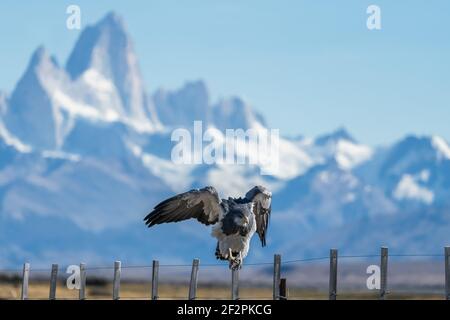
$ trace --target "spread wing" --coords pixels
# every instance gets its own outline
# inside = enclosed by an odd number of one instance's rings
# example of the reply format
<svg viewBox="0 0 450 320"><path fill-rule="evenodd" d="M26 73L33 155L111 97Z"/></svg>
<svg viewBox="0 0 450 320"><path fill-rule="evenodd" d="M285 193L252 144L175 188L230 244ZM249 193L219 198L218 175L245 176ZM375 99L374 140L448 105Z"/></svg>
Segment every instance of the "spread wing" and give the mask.
<svg viewBox="0 0 450 320"><path fill-rule="evenodd" d="M181 221L193 218L206 225L214 224L218 221L221 211L220 200L217 191L212 187L206 187L201 189L195 189L172 197L158 204L151 213L148 214L144 219L146 225L150 227L156 224Z"/></svg>
<svg viewBox="0 0 450 320"><path fill-rule="evenodd" d="M271 205L272 193L267 189L261 186L257 186L252 189L246 194L246 198L253 202L253 212L255 216L256 224L256 231L258 234L261 241L263 247L266 246L266 236L270 217L271 211Z"/></svg>

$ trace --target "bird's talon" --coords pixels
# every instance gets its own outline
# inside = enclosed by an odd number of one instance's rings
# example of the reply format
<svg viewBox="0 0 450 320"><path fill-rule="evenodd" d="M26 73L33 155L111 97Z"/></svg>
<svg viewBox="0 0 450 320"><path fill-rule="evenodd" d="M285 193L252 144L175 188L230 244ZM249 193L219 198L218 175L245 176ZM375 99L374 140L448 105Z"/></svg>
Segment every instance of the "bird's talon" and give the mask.
<svg viewBox="0 0 450 320"><path fill-rule="evenodd" d="M240 270L242 267L242 261L241 254L238 254L240 255L233 258L235 259L230 259L229 261L229 265L230 269L235 270Z"/></svg>
<svg viewBox="0 0 450 320"><path fill-rule="evenodd" d="M228 258L231 260L229 261L233 260L237 259L233 256L231 248L229 248L228 251Z"/></svg>

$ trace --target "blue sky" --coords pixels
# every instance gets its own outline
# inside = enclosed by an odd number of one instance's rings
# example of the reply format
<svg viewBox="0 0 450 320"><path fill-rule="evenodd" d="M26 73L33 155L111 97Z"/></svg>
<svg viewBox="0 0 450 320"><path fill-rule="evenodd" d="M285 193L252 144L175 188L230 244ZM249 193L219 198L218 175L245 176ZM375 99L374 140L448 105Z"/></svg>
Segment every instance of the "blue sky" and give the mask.
<svg viewBox="0 0 450 320"><path fill-rule="evenodd" d="M424 134L438 134L450 141L450 1L415 1L411 0L383 1L378 0L314 1L219 0L79 1L24 1L1 0L0 9L0 38L2 42L0 53L0 89L11 91L24 70L32 52L41 43L64 64L80 32L65 29L66 8L70 3L81 6L83 26L93 23L112 9L123 16L134 40L148 91L152 92L159 87L176 88L188 80L205 79L214 98L238 94L263 113L272 127L281 129L282 134L314 136L344 126L360 141L374 145L387 144L409 133ZM369 31L366 27L366 9L371 3L381 7L382 31Z"/></svg>

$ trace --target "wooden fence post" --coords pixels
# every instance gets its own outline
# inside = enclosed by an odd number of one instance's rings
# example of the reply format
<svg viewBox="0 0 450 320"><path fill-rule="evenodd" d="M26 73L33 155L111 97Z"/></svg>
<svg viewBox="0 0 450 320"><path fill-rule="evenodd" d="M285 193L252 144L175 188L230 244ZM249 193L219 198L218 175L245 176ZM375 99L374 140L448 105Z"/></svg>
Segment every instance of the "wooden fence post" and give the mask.
<svg viewBox="0 0 450 320"><path fill-rule="evenodd" d="M387 284L388 263L388 248L386 247L381 247L381 252L380 273L380 300L385 300L388 293L387 287L388 283Z"/></svg>
<svg viewBox="0 0 450 320"><path fill-rule="evenodd" d="M280 289L279 300L286 300L288 299L287 286L286 282L286 278L281 278L280 281Z"/></svg>
<svg viewBox="0 0 450 320"><path fill-rule="evenodd" d="M446 300L450 300L450 246L446 246L448 247L445 247L445 294Z"/></svg>
<svg viewBox="0 0 450 320"><path fill-rule="evenodd" d="M232 269L232 294L231 299L234 300L239 300L239 269Z"/></svg>
<svg viewBox="0 0 450 320"><path fill-rule="evenodd" d="M79 296L79 300L85 300L86 298L86 264L84 263L80 263L80 283Z"/></svg>
<svg viewBox="0 0 450 320"><path fill-rule="evenodd" d="M336 300L337 294L337 274L338 254L338 250L336 249L331 249L330 252L330 264L329 285L329 300Z"/></svg>
<svg viewBox="0 0 450 320"><path fill-rule="evenodd" d="M281 255L275 253L274 258L274 265L273 284L273 300L279 300L280 291L280 287L281 267Z"/></svg>
<svg viewBox="0 0 450 320"><path fill-rule="evenodd" d="M158 298L158 283L159 265L159 261L155 260L153 260L152 269L152 300L157 300Z"/></svg>
<svg viewBox="0 0 450 320"><path fill-rule="evenodd" d="M29 282L30 264L28 263L24 263L23 268L22 287L21 296L21 300L25 300L28 299L28 290Z"/></svg>
<svg viewBox="0 0 450 320"><path fill-rule="evenodd" d="M56 298L57 277L58 273L58 264L52 264L51 274L50 283L49 300L55 300Z"/></svg>
<svg viewBox="0 0 450 320"><path fill-rule="evenodd" d="M195 300L196 298L197 285L197 281L199 266L199 259L194 259L192 265L191 277L190 282L189 292L188 299L191 300Z"/></svg>
<svg viewBox="0 0 450 320"><path fill-rule="evenodd" d="M121 261L115 261L114 264L114 271L113 290L113 300L119 300L120 298L120 288L121 268Z"/></svg>

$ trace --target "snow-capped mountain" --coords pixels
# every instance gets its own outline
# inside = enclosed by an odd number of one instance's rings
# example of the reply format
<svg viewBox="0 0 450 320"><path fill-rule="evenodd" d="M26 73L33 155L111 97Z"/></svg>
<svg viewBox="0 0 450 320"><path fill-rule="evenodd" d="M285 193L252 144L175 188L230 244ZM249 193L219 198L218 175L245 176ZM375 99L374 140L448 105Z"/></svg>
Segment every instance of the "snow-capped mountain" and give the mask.
<svg viewBox="0 0 450 320"><path fill-rule="evenodd" d="M153 99L158 114L162 122L167 126L172 126L174 127L181 126L189 128L192 127L194 121L202 120L209 123L211 116L210 99L207 87L203 81L193 81L185 84L181 89L173 91L168 91L160 88L154 95Z"/></svg>
<svg viewBox="0 0 450 320"><path fill-rule="evenodd" d="M48 55L44 48L40 47L34 53L24 74L18 83L10 98L8 107L4 117L4 123L10 132L20 138L24 143L42 147L43 148L55 148L62 139L57 135L64 135L64 121L67 117L65 110L56 105L52 100L52 94L58 95L53 90L54 81L61 83L65 82L64 75L58 66L56 61Z"/></svg>
<svg viewBox="0 0 450 320"><path fill-rule="evenodd" d="M233 97L221 100L215 103L211 101L207 86L202 80L187 82L181 89L174 91L168 91L160 88L154 95L154 102L158 115L165 126L191 128L194 122L199 120L203 121L206 126L212 126L223 132L228 128L255 129L267 126L266 122L262 116L239 97Z"/></svg>
<svg viewBox="0 0 450 320"><path fill-rule="evenodd" d="M278 147L279 169L262 176L263 164L227 164L223 162L178 164L172 160L174 128L186 128L193 134L194 121L203 121L202 134L207 130L214 145L225 149L226 129L250 129L264 133L271 128L263 117L247 102L236 96L212 102L206 82L200 80L188 82L178 90L148 88L142 78L132 41L121 18L112 12L96 24L83 30L64 68L42 46L35 51L23 75L10 95L0 94L0 266L17 266L26 260L42 265L52 262L67 263L109 263L113 258L141 264L155 258L168 262L185 262L196 256L205 261L212 260L215 243L201 225L195 222L159 226L148 231L141 220L155 204L174 193L206 185L214 185L223 197L241 195L256 184L264 184L273 190L273 213L268 240L270 253L277 251L289 258L320 254L337 245L345 251L375 250L381 245L390 245L398 252L415 250L438 250L450 240L447 230L450 226L450 147L443 138L410 136L390 146L371 148L356 140L343 128L316 138L279 139ZM235 156L265 155L254 142L249 142L247 151L239 147ZM251 259L265 260L262 252L255 241ZM199 156L193 147L185 152L189 157Z"/></svg>
<svg viewBox="0 0 450 320"><path fill-rule="evenodd" d="M394 145L390 148L379 153L376 159L372 162L361 168L362 174L366 176L368 180L375 184L382 186L385 191L399 201L405 201L418 204L421 203L428 205L434 204L437 205L448 204L450 180L450 149L448 144L443 138L436 136L427 137L409 136Z"/></svg>
<svg viewBox="0 0 450 320"><path fill-rule="evenodd" d="M350 170L353 168L358 166L371 159L373 152L372 148L357 142L344 128L340 128L331 133L320 136L315 139L302 139L297 143L314 158L316 163L323 163L331 161L335 161L339 166L340 168Z"/></svg>
<svg viewBox="0 0 450 320"><path fill-rule="evenodd" d="M148 100L140 70L137 57L134 51L133 44L120 17L114 13L110 13L96 25L85 29L76 44L66 64L66 69L72 80L81 79L90 86L92 86L96 94L93 98L92 104L106 108L105 112L115 113L114 117L126 118L135 123L141 125L145 128L157 128L159 123L153 104ZM112 96L119 99L108 106L108 98Z"/></svg>
<svg viewBox="0 0 450 320"><path fill-rule="evenodd" d="M233 97L228 99L223 99L213 106L212 115L212 121L217 128L223 132L228 128L256 129L260 127L267 127L267 123L262 115L252 109L250 105L249 105L239 97Z"/></svg>
<svg viewBox="0 0 450 320"><path fill-rule="evenodd" d="M66 68L61 67L56 60L42 46L35 51L24 74L18 83L10 98L9 107L4 117L5 124L10 131L24 142L41 149L58 149L62 147L65 138L73 128L78 118L87 118L97 121L108 122L121 121L140 131L153 131L161 127L153 106L148 100L132 44L120 19L114 14L109 14L97 24L83 31L69 58Z"/></svg>

